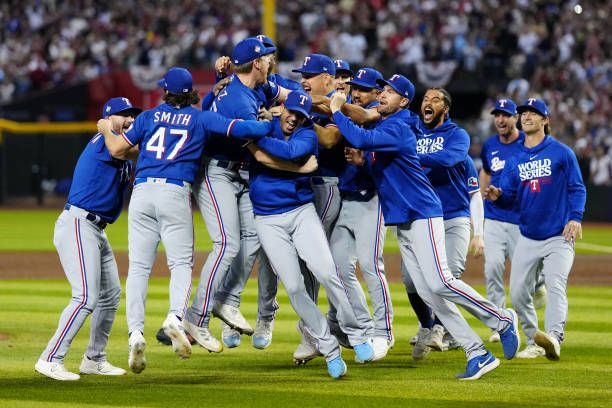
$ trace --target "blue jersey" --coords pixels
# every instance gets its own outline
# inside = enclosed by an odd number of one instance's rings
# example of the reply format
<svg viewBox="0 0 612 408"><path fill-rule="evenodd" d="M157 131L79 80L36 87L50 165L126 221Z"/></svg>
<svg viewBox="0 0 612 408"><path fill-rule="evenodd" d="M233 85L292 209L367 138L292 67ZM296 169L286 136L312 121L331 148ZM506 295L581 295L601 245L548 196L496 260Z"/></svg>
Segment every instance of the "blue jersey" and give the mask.
<svg viewBox="0 0 612 408"><path fill-rule="evenodd" d="M243 84L237 76L233 75L227 86L221 90L212 103L210 110L218 113L227 118L233 118L249 120L257 120L259 109L267 104L264 102L269 99L274 98L278 95L278 87L274 84L268 83L269 90L264 90L260 87L252 89ZM245 142L224 138L213 138L207 146L207 156L220 160L225 160L238 161L245 160L249 157L246 150L242 146Z"/></svg>
<svg viewBox="0 0 612 408"><path fill-rule="evenodd" d="M421 163L430 181L443 204L444 220L462 216L469 216L469 205L470 197L466 188L467 172L465 161L467 159L470 142L470 138L467 132L449 119L447 119L438 127L431 129L423 127L423 134L417 139L417 152Z"/></svg>
<svg viewBox="0 0 612 408"><path fill-rule="evenodd" d="M576 157L572 150L548 134L540 144L532 148L528 148L521 144L521 151L516 155L510 158L504 169L500 185L503 193L497 201L511 202L517 199L520 213L519 226L522 235L528 238L536 240L544 240L561 234L568 221L573 220L581 222L583 216L586 199L586 191Z"/></svg>
<svg viewBox="0 0 612 408"><path fill-rule="evenodd" d="M396 113L377 123L370 129L361 128L340 112L334 113L333 118L345 138L355 147L369 152L366 156L366 164L370 171L378 192L386 225L401 224L415 220L442 216L442 209L440 201L423 171L416 153L416 136L407 123L411 114L406 110L401 110Z"/></svg>
<svg viewBox="0 0 612 408"><path fill-rule="evenodd" d="M338 186L343 198L352 200L367 201L371 199L376 193L374 183L368 171L362 166L358 166L347 163L339 178ZM364 108L366 109L370 109L379 105L378 101L374 101ZM339 144L344 148L345 146L350 145L343 139Z"/></svg>
<svg viewBox="0 0 612 408"><path fill-rule="evenodd" d="M68 198L68 203L80 208L99 215L101 219L108 223L113 223L119 216L122 209L124 192L129 181L132 167L131 162L114 158L110 154L105 145L104 137L98 133L88 143L78 159L74 172L73 179Z"/></svg>
<svg viewBox="0 0 612 408"><path fill-rule="evenodd" d="M136 170L136 178L148 177L167 178L186 181L192 183L198 169L204 146L207 140L213 136L221 138L234 137L247 137L258 138L269 132L271 126L267 123L259 123L252 121L241 121L229 119L210 111L203 112L191 106L180 108L176 108L165 103L153 109L145 111L138 116L131 127L123 135L125 140L131 145L139 145L139 154Z"/></svg>
<svg viewBox="0 0 612 408"><path fill-rule="evenodd" d="M300 83L296 81L286 78L277 73L275 73L268 76L268 81L275 83L275 84L291 91L296 90L303 90Z"/></svg>
<svg viewBox="0 0 612 408"><path fill-rule="evenodd" d="M521 151L525 136L523 132L519 132L519 138L513 142L508 144L502 143L498 135L491 136L483 145L481 152L481 157L484 171L491 176L490 185L499 186L503 170L507 161ZM493 202L486 199L484 204L485 218L515 224L519 224L519 218L518 203L514 203L510 205L505 205L498 201Z"/></svg>
<svg viewBox="0 0 612 408"><path fill-rule="evenodd" d="M332 177L339 177L344 170L346 163L344 156L344 145L341 143L338 143L329 149L319 146L318 169L316 173L317 176ZM337 127L333 121L329 116L316 113L311 113L311 120L316 124L323 127ZM325 96L330 97L334 94L335 90Z"/></svg>
<svg viewBox="0 0 612 408"><path fill-rule="evenodd" d="M285 213L313 201L313 193L310 182L310 175L301 174L271 169L259 163L252 163L251 169L249 193L253 206L253 212L257 215L265 215ZM287 140L280 127L280 119L276 117L273 121L273 133L268 137L263 138L258 141L259 147L276 157L290 161L299 161L317 153L318 141L311 124L296 130Z"/></svg>

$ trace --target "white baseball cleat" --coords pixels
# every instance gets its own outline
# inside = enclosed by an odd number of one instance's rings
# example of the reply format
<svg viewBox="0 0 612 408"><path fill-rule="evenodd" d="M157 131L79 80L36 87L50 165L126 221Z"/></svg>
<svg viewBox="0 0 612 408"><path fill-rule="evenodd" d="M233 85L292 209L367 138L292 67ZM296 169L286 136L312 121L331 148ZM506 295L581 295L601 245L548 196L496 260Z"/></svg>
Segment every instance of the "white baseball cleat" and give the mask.
<svg viewBox="0 0 612 408"><path fill-rule="evenodd" d="M426 345L432 349L436 351L444 351L444 346L443 341L445 329L442 325L435 324L430 331L429 339L427 341Z"/></svg>
<svg viewBox="0 0 612 408"><path fill-rule="evenodd" d="M500 336L498 331L494 330L493 329L492 333L489 338L488 341L492 343L496 343L501 341Z"/></svg>
<svg viewBox="0 0 612 408"><path fill-rule="evenodd" d="M250 324L247 321L242 314L239 309L233 306L225 304L216 303L212 310L213 315L224 321L227 325L236 330L242 334L252 335L254 331Z"/></svg>
<svg viewBox="0 0 612 408"><path fill-rule="evenodd" d="M241 342L241 336L240 332L232 328L224 322L222 320L221 324L222 330L222 341L224 345L229 348L234 348L239 346Z"/></svg>
<svg viewBox="0 0 612 408"><path fill-rule="evenodd" d="M252 337L252 344L254 348L260 349L264 349L268 347L271 343L274 324L274 320L268 320L258 319L256 325L254 333Z"/></svg>
<svg viewBox="0 0 612 408"><path fill-rule="evenodd" d="M556 337L551 333L546 333L539 331L535 334L534 339L537 345L544 349L546 358L553 361L558 361L560 358L560 344Z"/></svg>
<svg viewBox="0 0 612 408"><path fill-rule="evenodd" d="M67 370L64 365L60 362L49 362L39 359L35 365L35 370L41 374L53 379L63 381L75 381L80 379L80 376Z"/></svg>
<svg viewBox="0 0 612 408"><path fill-rule="evenodd" d="M126 370L114 366L106 360L102 361L95 361L90 359L84 355L80 365L80 373L83 374L104 375L113 376L126 375Z"/></svg>
<svg viewBox="0 0 612 408"><path fill-rule="evenodd" d="M371 361L375 361L385 358L389 350L390 346L390 341L385 337L379 336L372 339L372 346L374 351L374 355Z"/></svg>
<svg viewBox="0 0 612 408"><path fill-rule="evenodd" d="M517 353L516 358L527 359L531 359L545 356L545 350L541 347L537 345L533 344L529 344L521 351Z"/></svg>
<svg viewBox="0 0 612 408"><path fill-rule="evenodd" d="M419 361L424 359L429 353L431 349L427 344L431 334L430 329L420 327L417 336L417 340L415 344L412 352L412 356L414 360Z"/></svg>
<svg viewBox="0 0 612 408"><path fill-rule="evenodd" d="M543 308L546 304L547 300L547 291L545 285L541 285L534 293L533 301L535 309L539 309Z"/></svg>
<svg viewBox="0 0 612 408"><path fill-rule="evenodd" d="M132 372L139 374L145 369L146 365L146 359L144 354L146 347L146 342L141 332L136 330L130 334L129 341L129 351L128 364Z"/></svg>
<svg viewBox="0 0 612 408"><path fill-rule="evenodd" d="M219 340L214 337L210 331L208 327L201 327L197 326L186 319L184 319L182 323L184 328L188 334L192 336L197 343L202 347L206 349L210 352L219 353L223 351L223 346Z"/></svg>
<svg viewBox="0 0 612 408"><path fill-rule="evenodd" d="M299 365L303 365L313 359L322 355L316 348L314 339L312 337L303 326L301 319L298 323L297 328L301 335L301 341L296 349L293 354L293 359L295 364Z"/></svg>
<svg viewBox="0 0 612 408"><path fill-rule="evenodd" d="M162 326L166 335L171 338L173 350L181 359L188 359L191 355L192 351L191 344L184 331L182 323L174 313L169 313Z"/></svg>

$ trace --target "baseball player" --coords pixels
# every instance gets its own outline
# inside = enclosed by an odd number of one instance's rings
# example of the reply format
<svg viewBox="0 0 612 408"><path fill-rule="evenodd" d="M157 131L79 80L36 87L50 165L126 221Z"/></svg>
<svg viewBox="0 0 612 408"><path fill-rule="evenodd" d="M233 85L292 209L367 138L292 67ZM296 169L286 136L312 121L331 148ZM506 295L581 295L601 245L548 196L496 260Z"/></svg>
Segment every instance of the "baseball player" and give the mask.
<svg viewBox="0 0 612 408"><path fill-rule="evenodd" d="M347 100L350 104L351 96L351 92L350 84L347 83L353 80L355 73L351 70L350 65L347 61L340 59L334 60L335 70L335 90L342 91L347 94Z"/></svg>
<svg viewBox="0 0 612 408"><path fill-rule="evenodd" d="M518 202L508 206L503 206L497 202L486 200L485 205L485 233L488 241L484 251L485 264L484 268L487 296L493 303L500 307L505 307L505 298L504 275L506 258L511 260L519 237L519 224ZM483 166L480 173L480 182L483 193L490 184L498 185L506 162L512 157L520 152L525 136L516 126L518 118L515 103L511 99L503 98L496 101L495 106L491 113L494 117L494 122L497 133L489 138L483 145L481 155ZM540 273L536 287L534 303L542 303L541 299L545 299L545 289L543 277ZM527 347L528 354L524 350L518 353L516 357L523 358L531 356L543 355L543 351L534 344ZM497 332L492 332L489 342L499 342L499 337Z"/></svg>
<svg viewBox="0 0 612 408"><path fill-rule="evenodd" d="M340 111L345 99L342 93L334 94L330 106L334 120L342 134L355 148L365 150L365 166L370 169L376 186L387 225L397 225L398 241L403 259L420 294L456 339L462 344L468 359L466 371L457 377L463 380L475 380L499 366L499 360L486 350L480 338L469 326L454 303L458 303L491 327L496 327L500 332L505 357L509 359L514 357L518 349L520 340L517 333L517 320L515 311L499 309L483 298L467 284L454 278L450 272L446 260L442 206L423 170L416 152L416 138L408 123L407 107L414 94L414 87L410 81L397 73L387 80L378 82L384 88L379 99L380 104L378 110L383 119L371 129L363 129L356 125Z"/></svg>
<svg viewBox="0 0 612 408"><path fill-rule="evenodd" d="M255 164L252 169L250 194L255 215L255 224L258 236L274 271L281 279L286 289L293 307L301 318L300 329L316 345L318 353L325 356L330 376L337 379L346 373L346 366L340 355L340 350L337 340L331 335L325 318L307 292L302 275L299 259L303 260L319 282L323 284L331 301L337 308L342 329L348 336L354 348L356 361L361 362L372 360L374 353L365 331L360 326L349 302L346 291L338 275L322 224L313 205L313 193L309 178L303 175L280 172ZM312 100L305 92L294 91L289 94L280 118L274 120L274 130L272 135L257 141L258 146L273 155L285 160L298 160L316 153L318 149L318 139L308 119Z"/></svg>
<svg viewBox="0 0 612 408"><path fill-rule="evenodd" d="M276 303L277 281L264 254L260 251L259 261L258 284L258 316L252 339L252 343L255 348L264 349L270 345L272 338L273 323L278 304ZM252 269L253 261L249 258L243 259L242 254L247 254L252 251L252 243L246 238L257 236L252 223L242 222L241 242L241 249L240 254L231 265L214 300L219 304L227 304L237 308L240 304L240 298ZM269 98L268 94L276 84L288 90L297 90L302 88L298 82L291 80L273 72L276 62L276 56L274 52L269 55L270 61L267 80L273 85L266 84L254 88L263 107L267 109L274 103L278 103L278 98ZM237 347L241 340L241 332L222 322L222 343L229 348ZM221 68L217 70L218 76L226 76L232 61L227 57L220 57L225 60L215 63ZM270 37L260 34L255 37L266 47L276 49L275 45ZM271 161L288 169L291 165L287 163L282 164L277 160L270 157ZM241 172L242 178L248 181L248 176L245 172ZM244 197L243 201L247 201L249 197Z"/></svg>
<svg viewBox="0 0 612 408"><path fill-rule="evenodd" d="M202 112L191 106L199 101L198 92L192 88L192 76L186 69L174 67L157 83L165 89L164 103L153 109L143 112L121 138L114 138L108 130L108 121L100 120L97 127L104 134L106 145L111 153L123 154L138 144L139 152L133 192L129 207L128 234L130 265L126 284L127 316L129 335L129 366L133 372L140 373L146 367L144 329L145 303L149 276L156 256L157 247L161 239L165 247L170 271L170 309L163 326L165 332L171 339L174 351L180 358L189 358L191 354L191 345L183 329L189 330L193 338L200 344L204 342L198 331L185 324L184 316L191 292L191 274L193 263L193 224L190 195L206 139L213 134L221 134L227 137L261 137L269 132L270 126L264 122L231 120L211 112Z"/></svg>
<svg viewBox="0 0 612 408"><path fill-rule="evenodd" d="M211 311L230 327L224 327L224 336L231 345L237 345L240 339L229 328L250 335L254 330L239 311L239 296L230 296L230 290L224 292L225 296L216 299L216 295L233 262L236 273L233 277L244 280L248 277L260 248L260 244L253 226L252 206L248 194L248 173L240 171L248 158L248 153L242 146L242 142L219 137L211 140L207 147L202 179L195 191L195 195L214 246L202 269L199 285L186 318L186 328L199 344L212 352L221 352L223 347L208 329ZM247 38L236 45L232 53L234 73L226 87L219 92L210 109L226 117L256 120L260 107L264 105L261 94L265 94L269 104L274 100L284 100L288 91L267 80L270 64L275 48L266 46L256 38ZM259 273L260 289L276 285L276 277L269 273ZM227 287L245 286L230 282ZM262 279L274 282L262 283Z"/></svg>
<svg viewBox="0 0 612 408"><path fill-rule="evenodd" d="M386 230L376 190L370 175L361 167L348 163L339 178L339 188L342 199L341 209L330 238L330 246L342 280L349 294L349 299L357 317L364 327L373 326L373 345L377 359L384 357L393 343L392 325L393 315L393 308L384 269L383 249ZM383 78L379 71L366 67L358 70L356 76L346 84L350 86L353 103L365 109L377 109L380 88L376 81ZM337 322L335 308L332 302L329 309L328 319L332 332L344 346L347 342ZM363 289L356 276L355 271L357 260L368 288L373 309L373 319L368 307Z"/></svg>
<svg viewBox="0 0 612 408"><path fill-rule="evenodd" d="M70 381L78 380L80 376L67 370L63 362L72 341L84 323L88 315L92 313L89 345L83 357L80 367L81 374L122 375L127 372L107 362L105 350L120 299L121 289L116 261L104 230L107 224L112 223L118 218L122 209L124 192L131 174L131 162L127 160L127 156L111 155L105 146L103 135L96 134L88 143L77 162L66 206L55 224L54 240L65 274L72 287L72 298L60 317L58 328L35 365L35 371L54 379ZM103 107L102 116L110 121L114 138L130 126L141 109L133 107L128 98L111 98Z"/></svg>
<svg viewBox="0 0 612 408"><path fill-rule="evenodd" d="M574 241L582 235L581 225L586 199L586 191L575 154L570 148L556 140L549 133L549 110L541 99L529 98L517 109L525 136L520 149L505 166L499 187L491 184L487 189L487 198L505 205L518 200L520 234L512 260L510 280L510 296L520 318L522 327L527 337L528 346L534 343L543 348L548 360L558 360L560 356L560 345L563 341L568 309L567 292L567 282L574 258ZM538 331L538 318L533 305L533 296L537 270L541 267L548 292L548 300L545 312L545 332Z"/></svg>
<svg viewBox="0 0 612 408"><path fill-rule="evenodd" d="M443 88L429 88L426 93L421 104L422 124L423 133L417 134L417 154L434 189L443 204L446 255L449 268L455 278L460 279L464 271L470 239L470 209L471 195L476 193L480 196L476 173L468 153L470 138L466 131L455 124L448 116L451 105L451 95ZM438 351L444 350L444 338L445 330L440 321L436 319L427 339L426 346ZM413 354L414 359L421 359L420 351L427 355L427 349L423 347L422 341L417 341ZM410 273L404 274L407 290L413 298L416 290L410 281ZM476 235L476 240L482 242L482 229ZM472 175L468 176L468 169L472 169Z"/></svg>

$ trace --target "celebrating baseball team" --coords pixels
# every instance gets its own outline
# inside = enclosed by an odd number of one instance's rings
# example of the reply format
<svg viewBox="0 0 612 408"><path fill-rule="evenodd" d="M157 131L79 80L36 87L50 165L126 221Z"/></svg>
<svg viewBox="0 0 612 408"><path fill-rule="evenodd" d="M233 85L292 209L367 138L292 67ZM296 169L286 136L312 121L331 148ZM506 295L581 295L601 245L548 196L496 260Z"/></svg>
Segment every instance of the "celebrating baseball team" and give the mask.
<svg viewBox="0 0 612 408"><path fill-rule="evenodd" d="M72 341L91 313L91 336L79 369L81 374L122 375L127 371L108 362L105 350L121 296L118 268L104 228L119 218L127 185L134 182L128 213L129 270L125 288L130 371L140 374L146 367L144 325L148 283L160 241L164 244L170 276L168 313L157 338L168 343L182 360L190 357L195 343L214 354L239 345L246 334L256 349L267 349L272 343L279 278L299 319L296 327L302 338L292 357L297 365L324 356L330 377L339 378L348 373L341 348L352 349L357 364L383 359L394 345L393 308L382 256L387 226L395 229L402 260L401 272L407 295L420 324L412 341L412 357L419 362L431 352L463 347L468 363L458 380L476 380L501 365L456 307L461 306L491 330L488 342L501 342L504 358L559 358L568 310L566 288L574 257L574 241L580 237L586 192L574 152L550 135L548 107L542 99L530 98L519 105L509 99L498 99L491 113L497 132L484 143L480 175L468 154L471 136L449 118L452 96L443 88L426 89L418 115L409 110L416 93L412 81L397 73L386 79L374 68L351 69L347 62L319 54L309 54L294 72L302 76L300 83L274 73L276 47L271 39L263 34L240 41L230 56L216 61L217 85L201 102L188 69L172 67L157 84L164 90L163 104L143 112L124 97L111 98L103 107L97 131L78 159L67 203L55 224L54 242L73 295L60 316L57 329L35 365L35 371L57 380L78 380L81 376L68 370L63 363ZM194 238L192 193L201 212L213 244L192 297ZM257 321L254 329L240 311L241 295L256 260L259 264ZM470 248L476 256L484 255L486 298L461 279ZM507 308L503 276L507 258L511 263L509 296L514 309ZM213 315L223 321L220 341L208 328ZM327 314L320 312L318 295L321 284L327 296ZM535 308L545 304L545 322L541 331ZM369 294L370 305L356 274L357 263ZM528 343L521 350L519 323Z"/></svg>

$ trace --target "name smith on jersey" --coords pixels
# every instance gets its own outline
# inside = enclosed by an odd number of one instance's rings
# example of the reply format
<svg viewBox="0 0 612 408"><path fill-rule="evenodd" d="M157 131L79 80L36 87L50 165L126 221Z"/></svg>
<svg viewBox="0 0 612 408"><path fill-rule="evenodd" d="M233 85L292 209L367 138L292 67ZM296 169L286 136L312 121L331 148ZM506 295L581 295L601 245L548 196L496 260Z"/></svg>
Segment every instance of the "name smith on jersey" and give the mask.
<svg viewBox="0 0 612 408"><path fill-rule="evenodd" d="M161 122L166 123L170 125L174 125L189 126L191 119L191 114L156 111L154 114L154 122Z"/></svg>

